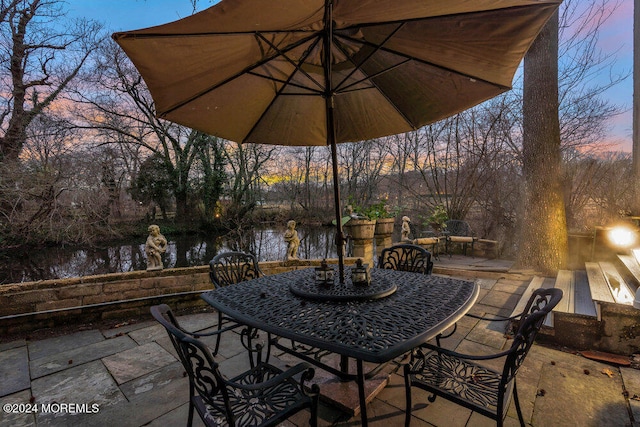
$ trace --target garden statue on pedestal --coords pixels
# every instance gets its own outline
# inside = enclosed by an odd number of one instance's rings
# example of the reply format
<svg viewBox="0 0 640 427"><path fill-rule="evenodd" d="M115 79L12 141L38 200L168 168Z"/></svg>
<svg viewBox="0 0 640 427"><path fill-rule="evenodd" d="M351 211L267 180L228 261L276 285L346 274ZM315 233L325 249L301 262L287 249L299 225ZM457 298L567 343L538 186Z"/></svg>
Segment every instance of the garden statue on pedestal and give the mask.
<svg viewBox="0 0 640 427"><path fill-rule="evenodd" d="M407 216L403 216L402 220L401 237L401 241L410 241L410 240L409 236L411 231L410 226L410 218Z"/></svg>
<svg viewBox="0 0 640 427"><path fill-rule="evenodd" d="M161 234L159 226L155 225L150 225L148 228L149 234L145 246L145 252L147 256L147 270L161 270L163 267L161 256L166 250L167 242L166 238Z"/></svg>
<svg viewBox="0 0 640 427"><path fill-rule="evenodd" d="M287 222L287 230L284 235L284 240L287 244L287 249L286 260L295 260L299 258L297 254L300 243L300 240L297 233L295 229L296 223L293 219Z"/></svg>

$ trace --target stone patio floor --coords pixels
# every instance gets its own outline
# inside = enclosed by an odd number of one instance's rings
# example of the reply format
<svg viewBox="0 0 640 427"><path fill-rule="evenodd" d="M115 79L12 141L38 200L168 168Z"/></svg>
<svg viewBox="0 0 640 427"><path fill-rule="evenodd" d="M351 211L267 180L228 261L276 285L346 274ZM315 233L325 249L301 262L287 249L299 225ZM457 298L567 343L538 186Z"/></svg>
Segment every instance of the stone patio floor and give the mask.
<svg viewBox="0 0 640 427"><path fill-rule="evenodd" d="M152 320L129 321L108 329L85 329L43 340L31 340L26 337L0 344L0 426L178 426L187 424L188 381L163 328ZM533 426L640 426L640 386L640 371L590 360L569 349L557 349L535 344L518 376L519 395L526 422ZM480 296L472 312L509 315L528 283L531 276L487 272L509 269L509 262L466 257L440 257L434 272L469 278L469 270L482 272L477 279L481 287ZM429 404L426 392L414 388L412 426L488 426L496 424L487 418L441 399ZM367 406L370 425L390 427L404 425L404 389L401 366L402 359L391 364L388 383ZM447 346L463 352L494 353L508 344L501 331L488 323L466 318L460 321L457 333L446 341ZM217 359L224 374L231 376L247 368L248 360L236 333L226 333ZM354 416L323 402L320 409L320 426L355 426L360 424L359 414ZM217 316L210 312L199 312L180 316L180 321L187 329L198 330L215 323ZM306 426L309 414L302 412L288 420L284 426ZM506 426L519 425L513 405L506 420ZM23 413L28 404L40 404L38 413ZM43 412L43 405L49 405L48 413ZM195 426L202 425L196 414Z"/></svg>

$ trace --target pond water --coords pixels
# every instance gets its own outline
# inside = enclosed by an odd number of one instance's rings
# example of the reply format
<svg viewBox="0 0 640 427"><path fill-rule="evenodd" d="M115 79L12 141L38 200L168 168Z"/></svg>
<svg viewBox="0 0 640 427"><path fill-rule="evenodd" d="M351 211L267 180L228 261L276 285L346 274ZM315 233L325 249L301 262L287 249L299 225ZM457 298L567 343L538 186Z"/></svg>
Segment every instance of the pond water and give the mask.
<svg viewBox="0 0 640 427"><path fill-rule="evenodd" d="M146 269L147 263L144 247L145 237L136 242L120 242L101 248L54 247L35 250L27 254L2 259L0 263L0 284L85 276L91 275L142 270ZM206 265L217 253L231 250L241 250L255 254L260 261L284 260L286 248L283 238L285 228L263 228L249 230L229 236L221 235L206 237L195 235L167 236L168 248L163 257L164 268L183 267ZM300 258L315 259L336 257L336 249L334 241L335 227L297 227L301 242L298 254Z"/></svg>

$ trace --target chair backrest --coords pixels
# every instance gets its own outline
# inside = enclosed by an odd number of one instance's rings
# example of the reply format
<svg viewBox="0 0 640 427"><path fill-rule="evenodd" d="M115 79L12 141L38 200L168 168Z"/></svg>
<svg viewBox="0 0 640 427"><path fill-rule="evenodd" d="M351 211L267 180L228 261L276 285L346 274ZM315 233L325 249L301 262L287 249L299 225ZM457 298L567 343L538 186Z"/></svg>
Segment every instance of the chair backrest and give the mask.
<svg viewBox="0 0 640 427"><path fill-rule="evenodd" d="M209 263L210 269L209 274L212 282L215 287L221 287L253 279L262 276L256 257L252 254L241 252L233 251L219 254L214 257Z"/></svg>
<svg viewBox="0 0 640 427"><path fill-rule="evenodd" d="M431 260L431 253L422 247L417 245L409 244L398 244L382 250L378 262L378 268L415 272L425 274L430 274L434 264Z"/></svg>
<svg viewBox="0 0 640 427"><path fill-rule="evenodd" d="M518 371L530 349L546 317L560 301L563 296L562 290L555 288L541 288L534 291L529 299L518 324L512 344L510 348L510 352L505 361L502 379L503 383L506 384L511 381Z"/></svg>
<svg viewBox="0 0 640 427"><path fill-rule="evenodd" d="M466 221L458 220L449 220L445 222L446 226L445 230L449 235L454 236L472 236L472 231L470 225Z"/></svg>
<svg viewBox="0 0 640 427"><path fill-rule="evenodd" d="M192 396L195 390L206 404L214 407L222 413L226 414L227 422L232 425L233 414L229 403L229 398L221 375L208 347L188 334L181 328L169 307L165 304L150 307L154 318L165 328L178 355L189 377L190 387ZM218 393L222 393L224 404L223 408L214 398Z"/></svg>

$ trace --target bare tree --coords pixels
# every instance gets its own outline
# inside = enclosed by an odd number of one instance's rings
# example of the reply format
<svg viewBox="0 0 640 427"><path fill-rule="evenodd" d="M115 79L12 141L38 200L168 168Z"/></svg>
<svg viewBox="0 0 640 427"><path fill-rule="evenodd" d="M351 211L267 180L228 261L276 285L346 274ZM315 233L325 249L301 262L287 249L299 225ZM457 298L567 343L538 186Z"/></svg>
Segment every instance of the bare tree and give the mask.
<svg viewBox="0 0 640 427"><path fill-rule="evenodd" d="M558 49L559 71L558 80L560 133L562 150L571 150L578 147L583 151L590 146L602 151L601 143L604 138L610 120L622 112L622 108L603 98L603 93L628 77L628 73L616 74L612 68L616 60L615 52L604 53L598 45L600 32L607 21L618 6L620 1L600 0L592 0L587 2L574 0L566 0L561 7L559 19L559 44Z"/></svg>
<svg viewBox="0 0 640 427"><path fill-rule="evenodd" d="M78 125L98 132L98 143L121 146L125 145L141 147L144 151L143 155L153 155L162 160L161 164L170 180L171 190L176 202L176 217L185 221L191 212L197 212L193 208L196 202L189 197L202 192L196 191L192 187L196 162L210 161L211 138L201 133L156 117L154 102L144 82L127 57L113 42L101 49L101 54L91 81L86 82L93 90L78 90L75 95L78 107L75 112L78 119ZM215 162L197 170L205 174L217 167L221 168L220 164ZM203 184L214 182L206 178L197 180ZM140 163L145 159L138 159Z"/></svg>
<svg viewBox="0 0 640 427"><path fill-rule="evenodd" d="M0 22L4 22L7 18L9 14L22 0L9 0L11 1L4 0L0 0Z"/></svg>
<svg viewBox="0 0 640 427"><path fill-rule="evenodd" d="M118 185L116 177L117 168L110 166L112 180L105 180L104 163L108 158L94 151L91 156L74 146L75 136L64 120L42 114L32 121L28 130L27 141L23 147L25 159L21 163L9 162L3 164L3 178L0 182L0 192L4 197L3 208L0 212L0 233L5 244L20 244L39 245L49 242L90 243L110 233L108 220L111 215L111 208L118 205L117 194L114 198L113 187Z"/></svg>
<svg viewBox="0 0 640 427"><path fill-rule="evenodd" d="M0 13L0 26L1 30L3 67L7 72L0 80L3 86L0 92L3 101L0 111L1 134L0 139L0 159L8 161L17 161L27 138L27 130L36 117L44 112L63 92L80 71L93 51L97 48L101 35L101 28L97 23L84 20L73 21L63 20L64 15L62 10L63 2L59 0L23 0L19 1L2 2Z"/></svg>
<svg viewBox="0 0 640 427"><path fill-rule="evenodd" d="M387 140L383 138L382 139L370 140L361 142L340 144L338 148L339 170L342 172L340 178L343 183L340 191L343 196L350 199L358 205L363 206L375 202L376 191L385 171L385 160L388 153Z"/></svg>
<svg viewBox="0 0 640 427"><path fill-rule="evenodd" d="M565 151L563 170L563 181L565 185L565 201L568 229L578 231L592 230L594 227L618 219L621 213L626 213L632 211L634 187L629 185L625 175L630 173L631 162L629 156L625 153L598 153L597 155L579 152L568 157Z"/></svg>
<svg viewBox="0 0 640 427"><path fill-rule="evenodd" d="M259 144L254 144L250 143L242 144L226 141L224 145L224 154L226 158L228 167L231 172L229 176L229 184L227 190L227 194L231 201L231 209L238 218L242 218L255 207L262 194L262 184L267 165L277 149L276 147Z"/></svg>

